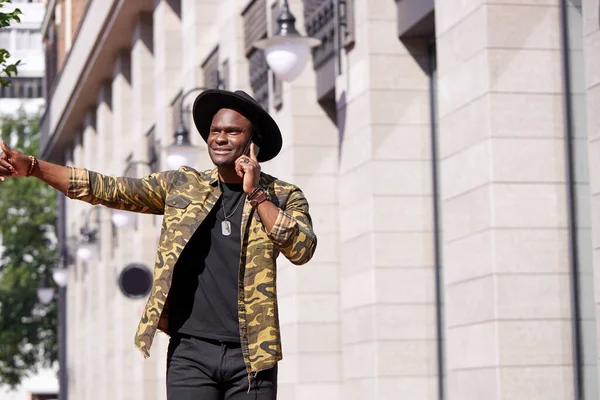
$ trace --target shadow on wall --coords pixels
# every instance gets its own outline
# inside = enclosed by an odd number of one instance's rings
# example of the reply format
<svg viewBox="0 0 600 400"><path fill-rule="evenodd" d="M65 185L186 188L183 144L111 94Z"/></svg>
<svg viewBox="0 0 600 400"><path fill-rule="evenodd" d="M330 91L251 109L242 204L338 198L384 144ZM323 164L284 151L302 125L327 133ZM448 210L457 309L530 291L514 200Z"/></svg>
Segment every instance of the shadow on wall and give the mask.
<svg viewBox="0 0 600 400"><path fill-rule="evenodd" d="M347 112L346 95L346 91L342 91L338 103L336 122L338 129L338 165L341 161L342 149L345 133Z"/></svg>
<svg viewBox="0 0 600 400"><path fill-rule="evenodd" d="M409 38L405 39L401 38L400 40L410 54L414 59L425 74L431 75L431 66L429 58L429 40L422 38Z"/></svg>

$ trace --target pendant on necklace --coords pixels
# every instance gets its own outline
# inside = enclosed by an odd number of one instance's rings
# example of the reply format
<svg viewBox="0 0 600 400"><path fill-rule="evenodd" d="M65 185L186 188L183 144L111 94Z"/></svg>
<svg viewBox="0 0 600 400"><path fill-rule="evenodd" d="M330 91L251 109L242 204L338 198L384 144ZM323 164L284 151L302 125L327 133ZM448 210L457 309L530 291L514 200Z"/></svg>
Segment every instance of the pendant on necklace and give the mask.
<svg viewBox="0 0 600 400"><path fill-rule="evenodd" d="M226 221L222 221L221 226L222 230L222 234L225 236L229 236L231 233L231 225L229 221L225 220Z"/></svg>

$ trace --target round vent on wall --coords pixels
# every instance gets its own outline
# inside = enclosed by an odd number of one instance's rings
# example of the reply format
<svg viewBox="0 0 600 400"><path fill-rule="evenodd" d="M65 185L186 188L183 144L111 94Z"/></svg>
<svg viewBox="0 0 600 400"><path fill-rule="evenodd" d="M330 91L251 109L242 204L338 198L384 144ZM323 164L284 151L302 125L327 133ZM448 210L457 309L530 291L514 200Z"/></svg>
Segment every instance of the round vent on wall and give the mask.
<svg viewBox="0 0 600 400"><path fill-rule="evenodd" d="M128 298L136 299L144 297L150 293L152 286L153 278L152 271L145 264L133 263L126 266L119 275L118 280L118 284L121 291Z"/></svg>

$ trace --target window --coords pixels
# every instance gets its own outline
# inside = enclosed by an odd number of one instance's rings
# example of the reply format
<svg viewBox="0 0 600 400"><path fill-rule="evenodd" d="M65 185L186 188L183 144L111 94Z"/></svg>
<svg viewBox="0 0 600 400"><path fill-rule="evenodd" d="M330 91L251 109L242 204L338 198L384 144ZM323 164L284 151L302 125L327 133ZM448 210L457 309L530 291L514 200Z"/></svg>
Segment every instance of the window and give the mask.
<svg viewBox="0 0 600 400"><path fill-rule="evenodd" d="M43 94L41 89L42 85L42 78L22 78L14 77L9 79L11 83L8 87L3 88L0 91L0 98L41 98Z"/></svg>
<svg viewBox="0 0 600 400"><path fill-rule="evenodd" d="M268 75L269 71L264 52L253 47L253 43L263 38L267 37L267 17L266 0L253 0L242 13L244 20L244 30L245 48L246 56L249 60L250 76L250 83L253 90L255 99L268 111L269 106L269 96Z"/></svg>
<svg viewBox="0 0 600 400"><path fill-rule="evenodd" d="M279 79L277 77L273 71L271 71L270 76L271 76L273 99L273 107L276 109L280 109L283 104L283 88L282 81ZM272 21L271 27L273 35L278 27L277 21L280 11L280 6L279 2L275 2L271 8L271 15Z"/></svg>
<svg viewBox="0 0 600 400"><path fill-rule="evenodd" d="M16 50L42 50L42 38L40 30L26 29L16 29Z"/></svg>
<svg viewBox="0 0 600 400"><path fill-rule="evenodd" d="M2 28L4 29L0 29L0 47L5 48L10 48L10 40L11 30L6 28Z"/></svg>
<svg viewBox="0 0 600 400"><path fill-rule="evenodd" d="M207 88L218 88L220 79L219 72L219 47L217 46L210 54L204 62L203 62L201 67L203 71L204 75L204 86Z"/></svg>
<svg viewBox="0 0 600 400"><path fill-rule="evenodd" d="M317 75L316 80L317 98L320 105L334 123L337 123L337 107L335 87L336 75L336 71L342 70L339 66L340 58L336 37L337 38L336 2L332 0L311 0L309 3L305 2L305 26L308 35L320 39L322 44L312 49L312 54L313 66Z"/></svg>

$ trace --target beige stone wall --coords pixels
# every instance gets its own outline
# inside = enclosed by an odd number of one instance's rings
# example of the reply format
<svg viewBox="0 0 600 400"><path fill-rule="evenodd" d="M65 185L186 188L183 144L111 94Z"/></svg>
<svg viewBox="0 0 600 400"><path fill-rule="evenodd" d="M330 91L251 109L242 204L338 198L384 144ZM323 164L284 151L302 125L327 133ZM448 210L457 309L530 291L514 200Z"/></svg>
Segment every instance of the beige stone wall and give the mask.
<svg viewBox="0 0 600 400"><path fill-rule="evenodd" d="M412 54L396 37L396 11L394 2L361 0L355 2L356 45L344 59L342 75L337 79L339 126L343 126L338 178L340 231L338 247L341 255L340 281L343 367L341 399L394 398L437 399L435 312L434 248L429 83L427 72L419 66L427 63L426 48L415 49Z"/></svg>
<svg viewBox="0 0 600 400"><path fill-rule="evenodd" d="M294 400L309 398L343 399L340 389L341 373L340 300L339 296L340 254L337 245L339 236L338 195L337 189L338 147L337 129L316 101L316 78L309 62L304 72L295 82L283 87L283 106L279 111L271 110L284 135L284 148L278 158L262 166L266 172L298 185L308 198L315 231L318 236L318 249L311 263L301 267L294 266L281 256L278 261L278 290L284 357L280 367L280 397ZM290 7L297 19L297 27L304 32L302 1L289 1ZM266 6L270 14L273 1L269 1ZM272 108L274 96L271 91L270 104Z"/></svg>
<svg viewBox="0 0 600 400"><path fill-rule="evenodd" d="M397 38L395 2L387 0L355 0L356 45L343 56L341 73L336 77L337 125L316 102L315 73L310 64L295 82L283 85L283 108L271 111L285 135L281 156L263 166L263 170L300 186L309 200L319 245L312 263L298 268L280 257L277 280L284 355L279 372L279 397L286 400L321 399L435 400L439 398L435 278L434 214L430 82L426 45L408 46ZM439 102L439 132L444 314L443 334L446 399L567 399L573 397L573 381L566 195L558 1L472 2L436 1ZM248 0L181 0L180 16L172 0L157 0L153 11L136 17L131 42L110 60L112 73L99 87L96 104L81 119L76 138L67 152L69 164L117 175L124 173L126 156L147 162L145 134L153 127L161 148L170 143L174 129L170 104L178 93L205 84L200 65L218 44L220 62L229 61L230 88L251 92L241 13ZM90 213L100 231L101 256L86 266L79 260L69 283L68 341L71 399L164 399L167 337L159 332L148 361L133 348L133 337L145 300L126 300L115 287L116 275L130 261L153 265L160 220L150 216L138 216L134 227L113 229L109 210ZM68 201L68 233L76 235L90 207ZM594 147L599 125L594 112L589 112L592 193L596 195ZM199 151L198 169L211 168L205 147L187 115L185 122ZM595 57L587 58L588 108L593 111L596 92ZM597 20L587 20L586 53L595 55ZM290 6L303 32L302 0L291 0ZM166 168L165 152L160 150L161 170ZM135 172L139 177L149 171L143 164ZM589 2L587 13L598 13Z"/></svg>
<svg viewBox="0 0 600 400"><path fill-rule="evenodd" d="M444 264L448 399L455 399L567 399L573 396L572 350L564 147L564 131L562 116L561 70L558 1L526 1L492 4L482 1L455 3L436 1L436 22L439 60L441 191L443 207Z"/></svg>

